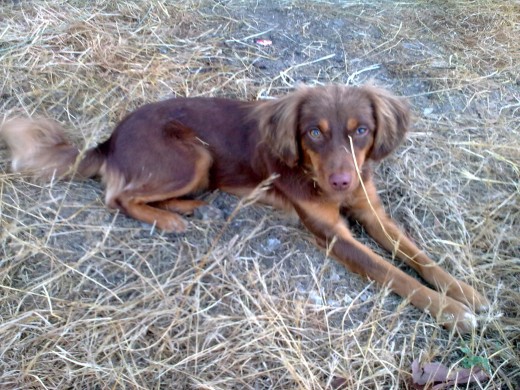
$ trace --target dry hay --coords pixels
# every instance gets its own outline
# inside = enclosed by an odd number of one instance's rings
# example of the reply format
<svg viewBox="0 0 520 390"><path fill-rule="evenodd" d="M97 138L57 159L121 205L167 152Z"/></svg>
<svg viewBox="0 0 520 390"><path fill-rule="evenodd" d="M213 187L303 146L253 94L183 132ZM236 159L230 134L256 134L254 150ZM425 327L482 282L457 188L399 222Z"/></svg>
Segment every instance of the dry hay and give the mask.
<svg viewBox="0 0 520 390"><path fill-rule="evenodd" d="M416 113L415 130L397 154L378 169L381 193L389 211L417 242L448 269L489 296L493 308L480 318L481 328L464 339L440 329L432 319L381 288L348 273L309 243L309 235L297 224L262 206L239 204L235 198L217 193L205 196L222 214L197 216L186 235L163 234L104 208L99 182L36 184L8 172L8 152L0 145L0 245L0 388L148 388L253 389L328 388L342 381L348 389L411 388L410 366L413 359L441 362L456 369L464 365L489 365L491 381L469 387L517 389L520 381L520 179L519 3L486 0L471 2L344 2L282 1L266 5L253 1L194 1L48 2L1 2L0 9L1 116L22 114L50 116L69 126L72 139L89 146L106 137L113 125L135 106L168 96L226 96L247 99L279 95L298 83L360 83L372 77L411 99ZM357 226L352 226L358 238L380 252ZM265 48L254 43L256 37L271 38L274 44Z"/></svg>

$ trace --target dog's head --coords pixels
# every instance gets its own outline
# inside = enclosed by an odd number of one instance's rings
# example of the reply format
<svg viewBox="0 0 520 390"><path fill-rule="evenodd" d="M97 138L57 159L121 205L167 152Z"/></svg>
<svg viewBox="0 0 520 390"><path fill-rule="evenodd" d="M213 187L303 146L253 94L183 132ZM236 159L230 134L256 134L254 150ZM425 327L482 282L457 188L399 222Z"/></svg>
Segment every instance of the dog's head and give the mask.
<svg viewBox="0 0 520 390"><path fill-rule="evenodd" d="M323 192L336 199L341 199L349 192L359 185L357 170L361 171L364 163L368 160L379 161L388 155L397 147L404 137L409 123L409 106L401 99L392 95L387 91L373 86L351 87L332 85L330 86L300 89L279 99L264 103L260 107L260 130L264 141L274 156L291 168L299 165L312 175L313 179Z"/></svg>

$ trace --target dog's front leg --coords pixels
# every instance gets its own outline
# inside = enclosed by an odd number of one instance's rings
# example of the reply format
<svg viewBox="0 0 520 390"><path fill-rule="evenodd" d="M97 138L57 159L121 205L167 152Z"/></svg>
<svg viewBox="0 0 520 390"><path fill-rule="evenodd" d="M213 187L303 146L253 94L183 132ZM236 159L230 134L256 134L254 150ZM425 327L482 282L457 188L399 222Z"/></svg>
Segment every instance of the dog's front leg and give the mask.
<svg viewBox="0 0 520 390"><path fill-rule="evenodd" d="M319 244L327 247L331 254L351 271L369 278L383 285L389 285L392 290L402 297L410 300L413 305L432 314L438 322L450 329L456 328L459 332L464 333L470 331L476 327L476 319L469 308L460 302L447 296L442 295L420 283L413 278L389 263L365 246L354 239L339 212L339 205L334 203L300 202L295 204L295 208L304 225L315 235Z"/></svg>
<svg viewBox="0 0 520 390"><path fill-rule="evenodd" d="M480 312L487 309L488 303L484 297L467 284L458 280L432 260L411 241L385 212L372 180L366 180L364 192L360 187L353 196L348 208L348 214L361 223L372 238L388 251L392 253L416 270L424 279L439 291L445 292L449 296L469 306L475 311Z"/></svg>

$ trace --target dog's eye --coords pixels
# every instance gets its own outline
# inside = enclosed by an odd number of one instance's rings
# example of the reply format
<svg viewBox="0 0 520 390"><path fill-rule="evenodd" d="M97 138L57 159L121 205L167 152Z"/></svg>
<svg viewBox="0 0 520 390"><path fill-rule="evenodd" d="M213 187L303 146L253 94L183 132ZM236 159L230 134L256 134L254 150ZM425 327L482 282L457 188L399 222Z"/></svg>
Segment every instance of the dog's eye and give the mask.
<svg viewBox="0 0 520 390"><path fill-rule="evenodd" d="M321 138L323 134L322 133L318 128L313 128L309 130L309 134L311 138L316 140Z"/></svg>
<svg viewBox="0 0 520 390"><path fill-rule="evenodd" d="M362 126L357 128L355 133L357 134L355 135L363 135L367 133L368 132L368 128Z"/></svg>

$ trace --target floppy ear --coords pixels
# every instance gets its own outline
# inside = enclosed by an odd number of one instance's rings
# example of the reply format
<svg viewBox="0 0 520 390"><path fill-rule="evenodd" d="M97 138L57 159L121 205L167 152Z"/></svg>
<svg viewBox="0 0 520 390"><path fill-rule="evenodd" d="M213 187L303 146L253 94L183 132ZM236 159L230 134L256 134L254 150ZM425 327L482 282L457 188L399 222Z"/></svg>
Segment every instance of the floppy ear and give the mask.
<svg viewBox="0 0 520 390"><path fill-rule="evenodd" d="M410 112L408 104L404 99L396 97L389 92L383 89L371 86L365 86L364 88L369 94L372 103L376 121L376 131L374 144L370 154L370 158L377 161L383 159L396 149L405 136L410 122Z"/></svg>
<svg viewBox="0 0 520 390"><path fill-rule="evenodd" d="M293 167L297 165L299 158L298 131L300 110L306 94L305 88L291 93L281 98L275 100L263 102L256 108L255 115L259 122L259 129L262 141L268 146L269 150L289 167Z"/></svg>

